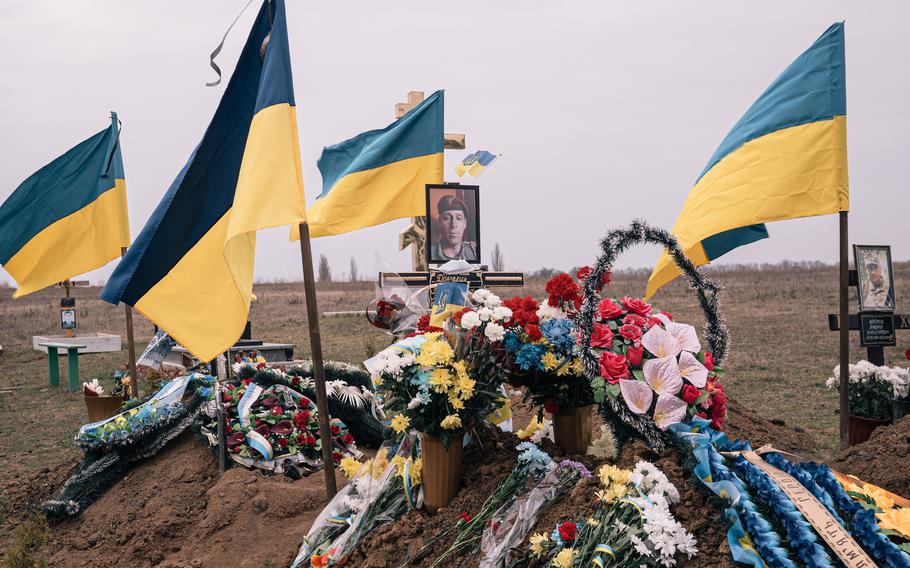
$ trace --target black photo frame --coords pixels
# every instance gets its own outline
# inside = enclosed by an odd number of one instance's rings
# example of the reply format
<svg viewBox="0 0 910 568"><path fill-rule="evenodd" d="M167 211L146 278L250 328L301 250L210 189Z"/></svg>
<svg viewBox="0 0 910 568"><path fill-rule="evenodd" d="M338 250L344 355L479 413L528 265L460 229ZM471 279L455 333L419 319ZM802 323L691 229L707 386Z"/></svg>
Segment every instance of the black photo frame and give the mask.
<svg viewBox="0 0 910 568"><path fill-rule="evenodd" d="M427 226L426 250L428 265L439 265L460 257L472 264L481 264L482 254L480 228L479 185L446 184L426 184L425 191ZM441 227L440 204L445 200L442 206L448 208L442 212L463 210L465 227L461 241L460 249L457 253L449 250L447 255L446 247L455 244L452 240L445 237Z"/></svg>
<svg viewBox="0 0 910 568"><path fill-rule="evenodd" d="M859 312L888 312L893 313L895 309L895 300L893 270L890 249L889 245L854 245L854 261L857 273L857 283Z"/></svg>

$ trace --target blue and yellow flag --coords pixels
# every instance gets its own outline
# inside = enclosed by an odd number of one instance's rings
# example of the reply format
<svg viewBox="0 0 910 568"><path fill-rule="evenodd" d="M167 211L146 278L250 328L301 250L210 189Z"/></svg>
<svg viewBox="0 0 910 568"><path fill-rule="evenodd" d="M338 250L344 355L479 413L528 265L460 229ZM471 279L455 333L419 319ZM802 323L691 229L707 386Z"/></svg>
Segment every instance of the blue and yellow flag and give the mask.
<svg viewBox="0 0 910 568"><path fill-rule="evenodd" d="M765 222L836 213L849 210L846 134L845 58L843 22L833 25L806 51L781 73L738 122L717 149L692 189L672 230L685 253L697 265L704 265L735 248L768 237ZM671 258L664 252L649 280L645 297L650 297L662 286L676 278L681 273Z"/></svg>
<svg viewBox="0 0 910 568"><path fill-rule="evenodd" d="M252 292L256 230L297 223L306 218L284 1L274 0L264 2L218 108L204 136L102 292L102 299L112 303L124 302L136 308L202 361L210 361L233 345L242 334L248 315Z"/></svg>
<svg viewBox="0 0 910 568"><path fill-rule="evenodd" d="M366 132L343 142L325 148L318 162L318 166L323 178L323 191L307 212L311 236L316 237L340 234L401 218L426 215L425 185L443 182L444 108L443 91L437 91L400 119L383 129ZM298 228L293 226L291 240L299 239Z"/></svg>
<svg viewBox="0 0 910 568"><path fill-rule="evenodd" d="M0 262L20 286L12 297L17 298L102 266L121 255L121 248L130 246L123 162L119 144L116 112L112 114L112 125L77 145L26 179L0 207Z"/></svg>
<svg viewBox="0 0 910 568"><path fill-rule="evenodd" d="M497 158L498 156L482 149L465 157L463 161L458 164L455 168L455 172L458 177L468 174L475 178L479 177Z"/></svg>

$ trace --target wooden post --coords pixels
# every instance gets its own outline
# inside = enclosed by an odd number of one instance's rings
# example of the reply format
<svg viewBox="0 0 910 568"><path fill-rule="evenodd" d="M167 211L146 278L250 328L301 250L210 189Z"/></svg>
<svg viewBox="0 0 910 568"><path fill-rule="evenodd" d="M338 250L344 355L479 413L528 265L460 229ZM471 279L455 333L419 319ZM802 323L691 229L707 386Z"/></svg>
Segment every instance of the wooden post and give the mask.
<svg viewBox="0 0 910 568"><path fill-rule="evenodd" d="M316 397L324 471L327 498L331 499L337 492L334 470L333 450L323 364L319 323L319 317L317 305L310 236L308 225L304 222L299 224L300 242L304 283L312 360L313 375L315 383Z"/></svg>
<svg viewBox="0 0 910 568"><path fill-rule="evenodd" d="M840 361L839 412L840 440L841 448L846 448L848 444L849 398L849 328L848 301L849 276L848 257L848 211L840 211L839 216L840 250L839 310L840 324L839 330L840 348Z"/></svg>
<svg viewBox="0 0 910 568"><path fill-rule="evenodd" d="M227 461L227 450L226 446L227 440L226 429L227 423L220 391L222 382L226 380L227 370L227 356L225 359L226 364L223 372L220 367L218 358L217 356L214 362L216 380L215 385L215 394L218 442L218 456L219 470L222 474L226 471Z"/></svg>
<svg viewBox="0 0 910 568"><path fill-rule="evenodd" d="M132 313L132 309L130 305L124 304L125 308L127 332L128 352L129 361L128 365L130 376L130 392L132 398L139 398L138 379L136 365L136 353L134 339L134 335ZM125 256L128 247L121 247L121 257Z"/></svg>

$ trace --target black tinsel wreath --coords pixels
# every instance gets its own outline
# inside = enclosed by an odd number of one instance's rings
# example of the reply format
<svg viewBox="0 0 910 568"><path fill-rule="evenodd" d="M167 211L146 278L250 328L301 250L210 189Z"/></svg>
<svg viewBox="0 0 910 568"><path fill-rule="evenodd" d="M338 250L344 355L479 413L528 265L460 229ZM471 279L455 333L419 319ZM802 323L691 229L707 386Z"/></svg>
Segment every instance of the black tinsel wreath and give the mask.
<svg viewBox="0 0 910 568"><path fill-rule="evenodd" d="M719 287L711 281L703 271L698 270L681 249L675 237L667 231L650 226L644 220L634 220L628 228L611 230L600 242L602 252L583 285L584 300L577 321L581 336L581 356L587 376L591 379L599 377L599 366L597 358L590 345L594 316L600 300L599 285L603 274L611 271L617 257L631 246L645 243L658 244L664 247L688 279L691 287L697 294L706 319L704 335L718 364L722 364L728 352L730 342L727 328L720 314L718 304ZM638 433L654 450L662 451L668 447L666 438L650 417L635 415L622 402L607 397L600 406L601 415L613 425L619 443Z"/></svg>

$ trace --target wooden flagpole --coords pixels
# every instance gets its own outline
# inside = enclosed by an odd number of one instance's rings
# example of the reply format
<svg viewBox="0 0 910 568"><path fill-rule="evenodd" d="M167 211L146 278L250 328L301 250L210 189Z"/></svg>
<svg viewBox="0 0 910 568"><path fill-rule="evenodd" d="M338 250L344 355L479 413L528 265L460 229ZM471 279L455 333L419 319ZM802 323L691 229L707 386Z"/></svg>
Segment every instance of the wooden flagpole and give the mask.
<svg viewBox="0 0 910 568"><path fill-rule="evenodd" d="M136 353L134 340L134 336L132 312L131 306L124 303L126 316L127 335L129 363L128 364L130 376L130 393L133 398L138 398L139 394L138 383L138 378L136 368ZM125 256L128 247L121 247L121 257Z"/></svg>
<svg viewBox="0 0 910 568"><path fill-rule="evenodd" d="M337 492L334 470L333 451L333 444L330 430L329 413L325 383L318 312L316 296L309 228L307 222L299 223L300 242L309 333L312 358L313 377L315 382L316 400L324 466L325 485L328 499L332 498Z"/></svg>
<svg viewBox="0 0 910 568"><path fill-rule="evenodd" d="M848 211L840 211L839 216L840 251L839 295L840 303L839 307L840 357L839 413L840 441L842 448L846 448L848 444L849 414L849 326L848 299L849 278L848 255Z"/></svg>

